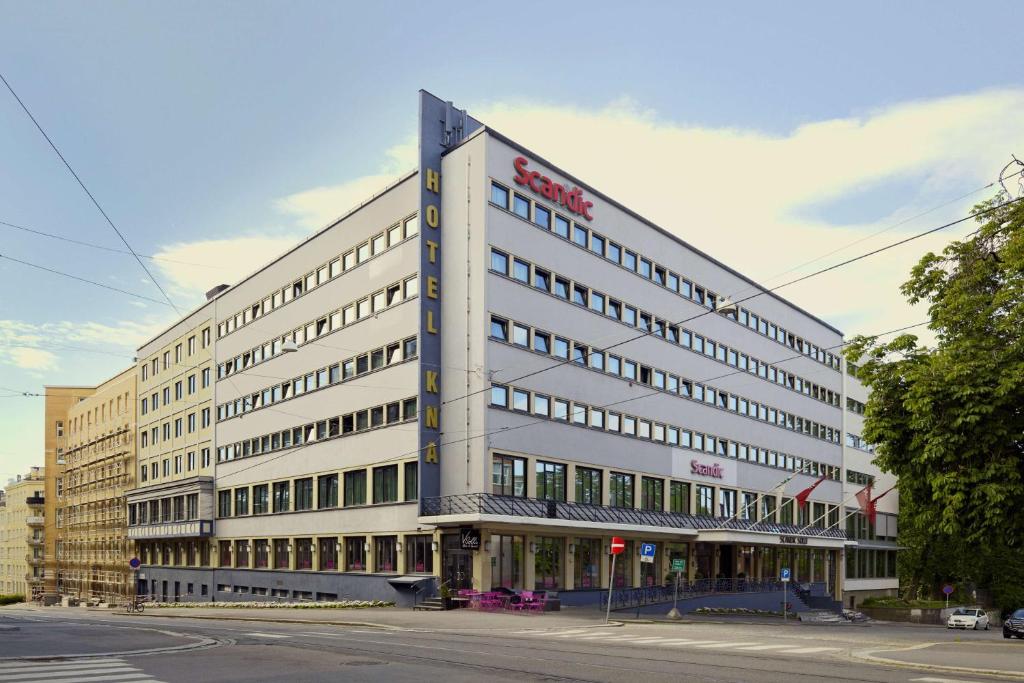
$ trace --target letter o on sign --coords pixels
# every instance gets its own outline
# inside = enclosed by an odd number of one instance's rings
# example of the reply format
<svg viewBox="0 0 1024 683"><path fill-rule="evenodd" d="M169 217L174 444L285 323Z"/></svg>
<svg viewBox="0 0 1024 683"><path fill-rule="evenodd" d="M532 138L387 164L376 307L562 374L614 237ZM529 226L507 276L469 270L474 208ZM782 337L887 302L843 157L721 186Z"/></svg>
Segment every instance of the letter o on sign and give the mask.
<svg viewBox="0 0 1024 683"><path fill-rule="evenodd" d="M625 547L625 541L620 537L613 537L610 546L611 554L616 555L620 554L624 551Z"/></svg>

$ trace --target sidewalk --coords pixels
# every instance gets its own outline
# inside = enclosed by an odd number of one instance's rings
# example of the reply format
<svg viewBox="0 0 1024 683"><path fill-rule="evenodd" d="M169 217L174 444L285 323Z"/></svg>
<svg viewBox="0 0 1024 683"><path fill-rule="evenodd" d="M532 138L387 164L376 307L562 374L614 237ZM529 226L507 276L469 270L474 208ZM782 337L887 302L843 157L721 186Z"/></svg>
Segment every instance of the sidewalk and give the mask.
<svg viewBox="0 0 1024 683"><path fill-rule="evenodd" d="M986 642L927 643L903 648L880 648L853 653L854 658L882 664L910 667L915 669L949 673L999 676L1024 680L1022 665L1024 661L1024 645L1018 641L990 641Z"/></svg>
<svg viewBox="0 0 1024 683"><path fill-rule="evenodd" d="M251 608L157 608L148 606L142 615L128 614L122 609L71 608L18 605L0 609L22 609L52 613L59 610L72 614L77 612L104 613L129 619L155 617L159 618L204 619L285 623L343 625L391 629L418 629L434 631L507 631L511 630L604 627L604 614L593 610L569 610L539 614L531 613L488 612L465 609L445 611L414 611L404 608L323 609Z"/></svg>

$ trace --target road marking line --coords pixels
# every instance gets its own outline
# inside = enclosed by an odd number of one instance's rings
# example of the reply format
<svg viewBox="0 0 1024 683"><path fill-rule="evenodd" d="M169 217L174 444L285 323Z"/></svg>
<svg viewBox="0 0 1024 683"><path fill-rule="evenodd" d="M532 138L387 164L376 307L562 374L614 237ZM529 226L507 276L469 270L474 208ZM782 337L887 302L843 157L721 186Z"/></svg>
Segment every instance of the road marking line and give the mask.
<svg viewBox="0 0 1024 683"><path fill-rule="evenodd" d="M32 662L3 663L5 673L20 670L30 670L38 671L50 669L67 668L83 668L101 666L107 666L124 664L123 660L117 659L104 659L98 660L58 661L51 663L42 661Z"/></svg>
<svg viewBox="0 0 1024 683"><path fill-rule="evenodd" d="M729 641L720 641L716 642L710 642L706 644L700 645L695 645L695 647L700 648L710 648L731 647L735 645L735 642Z"/></svg>
<svg viewBox="0 0 1024 683"><path fill-rule="evenodd" d="M128 681L132 681L132 683L140 683L144 681L151 683L159 683L146 674L142 673L136 674L117 674L113 675L84 678L80 676L76 676L72 678L67 678L47 679L45 683L97 683L107 681L118 683Z"/></svg>
<svg viewBox="0 0 1024 683"><path fill-rule="evenodd" d="M920 677L922 678L909 679L914 682L927 683L975 683L975 682L962 679L957 679L933 677Z"/></svg>
<svg viewBox="0 0 1024 683"><path fill-rule="evenodd" d="M0 681L6 682L25 681L33 679L46 679L56 675L63 675L77 673L80 677L121 672L130 673L136 672L139 670L126 665L106 665L106 666L84 669L80 667L72 669L67 668L56 670L48 667L44 668L18 671L13 673L7 672L0 674Z"/></svg>
<svg viewBox="0 0 1024 683"><path fill-rule="evenodd" d="M735 649L740 650L747 650L754 651L778 649L792 648L792 645L777 645L779 644L772 645L754 645L740 646Z"/></svg>
<svg viewBox="0 0 1024 683"><path fill-rule="evenodd" d="M666 646L670 645L674 646L685 645L691 645L697 643L701 643L705 641L697 641L686 639L671 639L657 644Z"/></svg>
<svg viewBox="0 0 1024 683"><path fill-rule="evenodd" d="M809 647L807 648L801 648L782 650L781 653L790 654L806 654L838 650L841 648L829 647Z"/></svg>
<svg viewBox="0 0 1024 683"><path fill-rule="evenodd" d="M614 634L610 632L600 633L587 635L565 634L559 635L555 637L559 638L589 639L601 638L613 636Z"/></svg>
<svg viewBox="0 0 1024 683"><path fill-rule="evenodd" d="M660 637L645 637L630 641L634 644L643 644L659 642L663 641L668 640L668 638Z"/></svg>
<svg viewBox="0 0 1024 683"><path fill-rule="evenodd" d="M243 634L249 636L267 638L290 638L290 635L278 634L265 633L257 632L249 632Z"/></svg>

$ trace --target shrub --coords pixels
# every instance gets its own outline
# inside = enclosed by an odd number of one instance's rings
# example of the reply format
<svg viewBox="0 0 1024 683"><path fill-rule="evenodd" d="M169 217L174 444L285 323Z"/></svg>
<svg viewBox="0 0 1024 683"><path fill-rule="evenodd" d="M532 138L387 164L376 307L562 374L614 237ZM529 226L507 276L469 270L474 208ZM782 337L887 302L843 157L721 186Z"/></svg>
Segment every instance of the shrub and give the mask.
<svg viewBox="0 0 1024 683"><path fill-rule="evenodd" d="M24 602L25 599L24 595L18 594L0 594L0 606Z"/></svg>

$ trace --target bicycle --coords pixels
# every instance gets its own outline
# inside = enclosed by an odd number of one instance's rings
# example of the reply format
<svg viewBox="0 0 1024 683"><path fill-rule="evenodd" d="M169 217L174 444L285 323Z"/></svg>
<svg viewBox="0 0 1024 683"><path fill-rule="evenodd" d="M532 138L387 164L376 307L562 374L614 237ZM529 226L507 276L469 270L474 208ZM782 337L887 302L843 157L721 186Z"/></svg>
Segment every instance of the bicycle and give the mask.
<svg viewBox="0 0 1024 683"><path fill-rule="evenodd" d="M144 599L141 597L137 597L131 601L127 602L126 609L127 613L144 613Z"/></svg>

